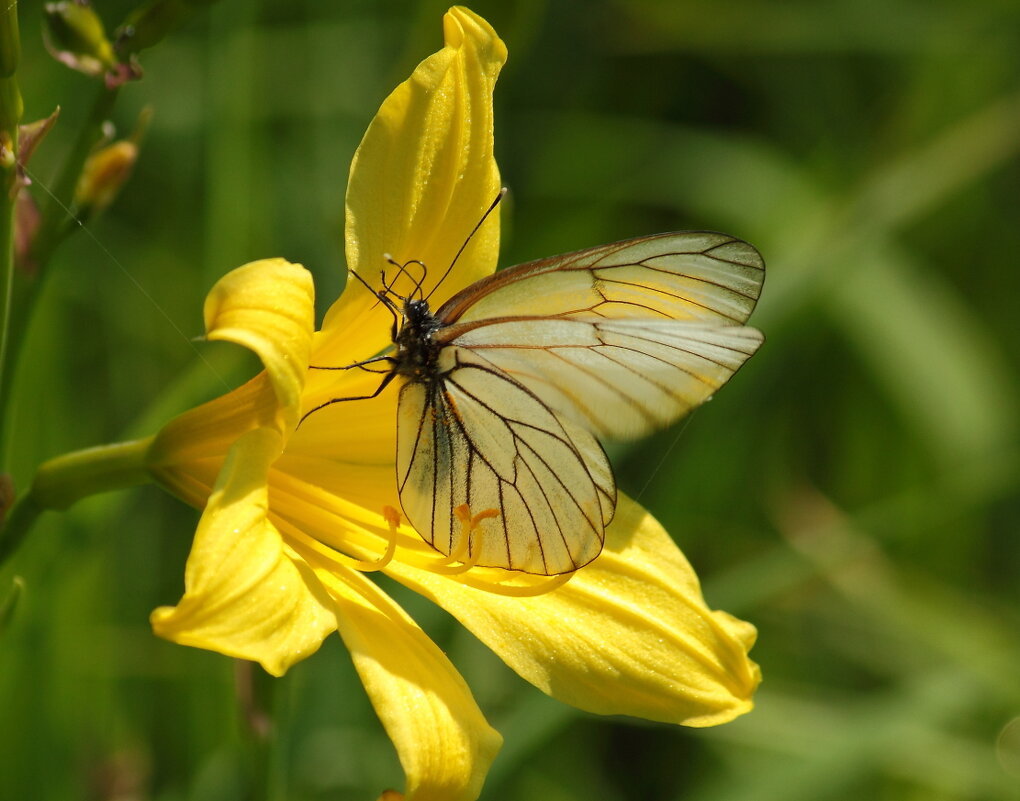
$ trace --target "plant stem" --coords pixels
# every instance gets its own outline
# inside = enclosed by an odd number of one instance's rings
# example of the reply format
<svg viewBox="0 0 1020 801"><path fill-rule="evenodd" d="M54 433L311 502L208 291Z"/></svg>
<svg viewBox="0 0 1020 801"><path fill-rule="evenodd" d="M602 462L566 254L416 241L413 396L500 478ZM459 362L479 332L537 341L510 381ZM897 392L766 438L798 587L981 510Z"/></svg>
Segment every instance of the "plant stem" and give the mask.
<svg viewBox="0 0 1020 801"><path fill-rule="evenodd" d="M12 288L14 275L14 232L16 199L19 186L17 163L19 125L23 106L15 76L20 55L16 0L11 0L0 13L0 411L3 407L3 399L8 393L8 377L5 371L9 340Z"/></svg>
<svg viewBox="0 0 1020 801"><path fill-rule="evenodd" d="M24 540L37 518L43 510L29 492L28 494L19 499L8 516L0 533L0 565L4 564L16 551Z"/></svg>
<svg viewBox="0 0 1020 801"><path fill-rule="evenodd" d="M12 292L14 277L14 228L15 200L11 196L12 187L5 178L0 185L0 414L6 407L6 399L9 394L9 377L7 367L7 357L11 332L11 314ZM5 448L0 445L0 455L5 455ZM0 438L4 429L0 425ZM0 79L4 82L12 79Z"/></svg>
<svg viewBox="0 0 1020 801"><path fill-rule="evenodd" d="M144 439L96 447L70 453L52 459L41 465L30 489L15 505L0 534L0 565L13 554L42 511L66 509L79 499L95 494L151 482L152 478L146 459L152 437Z"/></svg>
<svg viewBox="0 0 1020 801"><path fill-rule="evenodd" d="M74 190L87 158L104 136L104 125L111 115L118 93L118 89L99 86L92 107L55 181L50 185L40 208L41 220L32 248L33 261L40 273L45 274L44 268L55 249L73 228L76 221L71 214Z"/></svg>
<svg viewBox="0 0 1020 801"><path fill-rule="evenodd" d="M50 460L40 466L30 491L42 509L65 510L79 499L102 492L147 483L152 480L146 462L146 456L152 437L144 439L95 447L69 453Z"/></svg>
<svg viewBox="0 0 1020 801"><path fill-rule="evenodd" d="M256 663L238 659L235 664L235 683L238 702L251 764L251 781L250 796L253 801L267 801L276 796L273 788L275 727L272 715L273 697L277 680L267 674Z"/></svg>
<svg viewBox="0 0 1020 801"><path fill-rule="evenodd" d="M23 341L35 300L49 272L44 268L60 243L72 232L77 221L70 212L75 187L85 161L103 135L103 126L111 111L118 91L101 87L93 103L93 107L61 169L60 174L42 197L40 210L41 218L39 227L32 242L29 260L34 267L32 276L19 271L12 276L13 269L5 270L6 285L0 288L6 291L8 313L4 315L5 340L14 343L10 367L12 372L19 354L17 347ZM0 421L6 421L10 398L9 383L2 380L3 352L0 345ZM0 461L6 457L5 448L0 444ZM6 245L5 254L11 253L9 243L2 241ZM4 214L2 224L8 221L8 215ZM13 236L13 224L7 233Z"/></svg>

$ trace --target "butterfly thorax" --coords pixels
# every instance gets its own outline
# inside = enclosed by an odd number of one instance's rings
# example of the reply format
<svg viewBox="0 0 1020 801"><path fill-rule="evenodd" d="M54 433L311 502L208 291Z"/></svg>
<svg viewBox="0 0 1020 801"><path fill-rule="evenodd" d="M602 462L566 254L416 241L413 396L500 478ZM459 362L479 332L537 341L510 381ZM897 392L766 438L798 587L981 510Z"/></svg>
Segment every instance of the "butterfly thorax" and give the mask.
<svg viewBox="0 0 1020 801"><path fill-rule="evenodd" d="M425 300L408 300L404 302L403 323L395 339L397 350L395 358L395 369L397 373L414 381L426 382L436 375L438 359L441 346L433 340L432 335L444 325L434 316Z"/></svg>

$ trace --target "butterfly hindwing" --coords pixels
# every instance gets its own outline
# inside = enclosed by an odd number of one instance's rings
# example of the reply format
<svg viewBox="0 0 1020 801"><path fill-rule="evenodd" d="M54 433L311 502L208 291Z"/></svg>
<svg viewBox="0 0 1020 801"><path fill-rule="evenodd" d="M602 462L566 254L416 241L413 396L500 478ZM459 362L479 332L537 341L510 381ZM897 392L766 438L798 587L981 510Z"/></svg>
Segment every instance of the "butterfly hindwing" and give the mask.
<svg viewBox="0 0 1020 801"><path fill-rule="evenodd" d="M554 414L536 395L501 370L493 368L468 351L449 346L442 355L451 366L432 384L409 382L401 390L398 413L397 483L402 506L410 523L442 554L457 552L464 532L452 510L466 503L473 514L495 509L498 515L481 521L469 547L471 556L479 547L478 564L548 575L572 571L592 560L600 552L606 527L615 509L615 486L605 453L590 432Z"/></svg>
<svg viewBox="0 0 1020 801"><path fill-rule="evenodd" d="M755 351L763 339L756 329L737 326L714 326L674 320L584 320L577 318L513 318L450 327L441 333L459 348L469 350L474 357L526 387L562 418L568 419L601 437L622 438L640 436L675 421L711 396Z"/></svg>

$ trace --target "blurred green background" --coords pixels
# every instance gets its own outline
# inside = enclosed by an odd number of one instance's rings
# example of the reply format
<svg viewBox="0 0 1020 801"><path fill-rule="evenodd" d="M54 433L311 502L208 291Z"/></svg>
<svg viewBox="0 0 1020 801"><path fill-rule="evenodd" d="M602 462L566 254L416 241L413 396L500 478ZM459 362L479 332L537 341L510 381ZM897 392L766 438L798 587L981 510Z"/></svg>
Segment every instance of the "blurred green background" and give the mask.
<svg viewBox="0 0 1020 801"><path fill-rule="evenodd" d="M505 744L487 782L483 799L750 801L844 799L1019 799L1020 791L1020 477L1017 435L1020 287L1020 8L1014 0L803 0L795 2L480 0L471 7L491 20L511 53L497 92L497 153L510 196L504 212L503 265L664 229L711 228L753 241L765 254L769 276L753 323L767 332L765 347L723 392L686 422L637 444L611 447L620 485L659 516L698 570L710 604L756 623L764 678L754 713L717 729L692 730L586 715L547 698L515 676L441 611L387 584L460 668ZM252 259L281 255L314 271L321 312L343 286L342 201L350 157L382 98L441 42L442 3L219 0L141 58L146 78L123 89L112 118L126 135L145 104L156 111L134 176L113 208L57 252L20 356L8 429L8 467L23 488L40 461L65 451L151 433L175 413L242 381L255 365L235 348L196 344L205 292L222 273ZM150 609L177 600L196 513L152 487L85 500L66 515L46 515L16 559L0 573L0 595L19 574L26 589L0 644L0 799L221 800L253 798L252 779L265 770L274 800L371 799L403 775L337 637L268 688L279 738L267 760L250 744L238 706L232 660L155 639L147 624ZM93 100L94 83L51 60L40 43L41 4L22 2L22 85L28 121L62 107L60 121L31 162L40 199ZM96 0L110 29L134 7L125 0Z"/></svg>

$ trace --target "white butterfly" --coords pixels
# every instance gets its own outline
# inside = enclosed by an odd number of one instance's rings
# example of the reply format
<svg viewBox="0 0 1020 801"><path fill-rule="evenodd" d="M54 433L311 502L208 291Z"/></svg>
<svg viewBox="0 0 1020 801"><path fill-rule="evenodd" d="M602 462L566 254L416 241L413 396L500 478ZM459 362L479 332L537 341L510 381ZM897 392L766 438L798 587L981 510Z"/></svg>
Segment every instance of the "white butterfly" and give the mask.
<svg viewBox="0 0 1020 801"><path fill-rule="evenodd" d="M401 298L388 286L374 293L394 314L394 352L368 361L389 363L375 397L395 378L401 383L397 416L396 480L403 513L422 538L443 554L468 554L480 564L547 576L574 571L598 556L616 506L616 486L609 462L596 437L636 437L671 423L710 397L762 344L762 333L743 325L755 306L764 278L764 261L752 246L731 236L707 232L678 232L643 237L523 264L494 274L465 288L433 312L421 289ZM465 503L473 514L495 510L463 544L464 530L454 511Z"/></svg>

